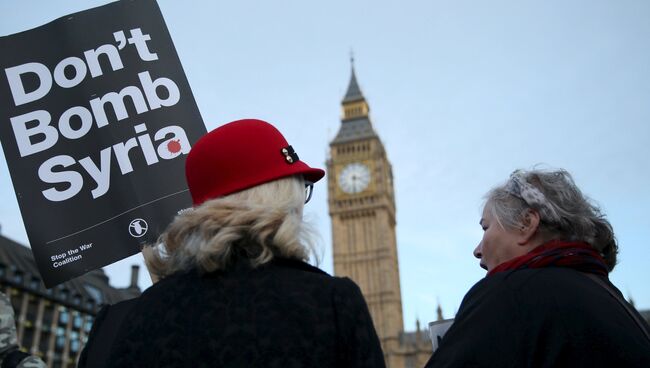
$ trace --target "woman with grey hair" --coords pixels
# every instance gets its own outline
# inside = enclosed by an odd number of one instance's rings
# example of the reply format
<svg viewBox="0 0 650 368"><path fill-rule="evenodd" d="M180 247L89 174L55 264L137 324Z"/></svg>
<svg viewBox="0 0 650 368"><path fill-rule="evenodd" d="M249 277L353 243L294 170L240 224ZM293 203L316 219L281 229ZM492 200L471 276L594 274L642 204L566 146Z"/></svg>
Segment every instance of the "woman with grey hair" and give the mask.
<svg viewBox="0 0 650 368"><path fill-rule="evenodd" d="M158 246L142 250L149 270L162 278L138 298L119 331L110 355L110 367L384 367L383 354L367 306L357 285L349 279L334 277L307 263L312 246L312 236L303 218L303 206L310 198L313 184L324 176L324 171L310 167L301 160L279 131L270 124L260 120L246 119L224 125L208 133L193 146L186 161L186 176L194 207L179 214L161 237Z"/></svg>
<svg viewBox="0 0 650 368"><path fill-rule="evenodd" d="M483 238L474 251L481 267L487 270L487 276L472 287L463 300L454 322L425 367L650 367L650 336L647 323L623 298L621 292L607 279L616 264L618 248L612 227L598 207L578 189L569 173L563 170L552 171L538 170L525 171L519 170L510 175L509 181L488 191L480 224L484 231Z"/></svg>

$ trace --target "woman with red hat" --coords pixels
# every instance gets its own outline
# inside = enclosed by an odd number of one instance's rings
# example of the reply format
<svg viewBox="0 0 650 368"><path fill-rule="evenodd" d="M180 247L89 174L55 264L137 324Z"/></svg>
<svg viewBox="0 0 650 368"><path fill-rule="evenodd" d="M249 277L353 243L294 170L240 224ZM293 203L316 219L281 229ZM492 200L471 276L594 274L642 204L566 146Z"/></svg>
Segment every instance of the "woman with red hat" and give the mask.
<svg viewBox="0 0 650 368"><path fill-rule="evenodd" d="M310 199L313 183L324 177L324 171L304 164L276 127L259 120L240 120L222 126L208 133L196 143L187 157L186 175L195 208L179 215L161 237L159 245L143 250L148 267L163 279L144 292L133 307L127 323L122 326L110 355L109 367L384 367L383 354L367 306L357 285L349 279L333 277L306 262L314 249L309 229L302 219L303 206Z"/></svg>

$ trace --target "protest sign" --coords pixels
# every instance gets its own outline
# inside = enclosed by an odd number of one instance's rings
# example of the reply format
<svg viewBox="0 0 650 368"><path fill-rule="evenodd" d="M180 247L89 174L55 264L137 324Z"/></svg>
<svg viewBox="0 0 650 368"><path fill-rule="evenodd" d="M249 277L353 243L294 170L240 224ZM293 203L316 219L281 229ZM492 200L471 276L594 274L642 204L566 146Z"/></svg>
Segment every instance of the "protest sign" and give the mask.
<svg viewBox="0 0 650 368"><path fill-rule="evenodd" d="M117 2L64 17L35 29L0 38L0 137L32 250L45 285L49 287L137 253L143 243L152 243L180 210L192 206L184 177L184 160L192 144L206 131L159 8L154 0L131 0Z"/></svg>

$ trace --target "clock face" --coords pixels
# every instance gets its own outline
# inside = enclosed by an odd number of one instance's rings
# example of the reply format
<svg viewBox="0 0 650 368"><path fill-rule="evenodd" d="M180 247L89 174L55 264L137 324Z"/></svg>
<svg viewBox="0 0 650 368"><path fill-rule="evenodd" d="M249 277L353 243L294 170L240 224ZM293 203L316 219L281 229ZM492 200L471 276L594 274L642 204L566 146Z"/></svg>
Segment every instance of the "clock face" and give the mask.
<svg viewBox="0 0 650 368"><path fill-rule="evenodd" d="M339 176L338 183L341 189L346 193L351 194L360 193L368 187L371 178L370 169L366 165L359 163L353 163L344 167Z"/></svg>

